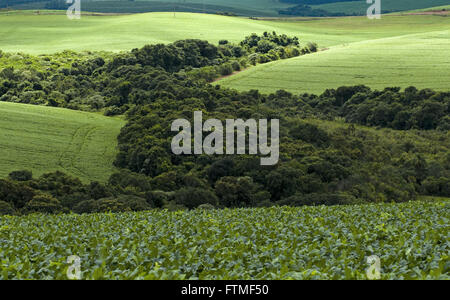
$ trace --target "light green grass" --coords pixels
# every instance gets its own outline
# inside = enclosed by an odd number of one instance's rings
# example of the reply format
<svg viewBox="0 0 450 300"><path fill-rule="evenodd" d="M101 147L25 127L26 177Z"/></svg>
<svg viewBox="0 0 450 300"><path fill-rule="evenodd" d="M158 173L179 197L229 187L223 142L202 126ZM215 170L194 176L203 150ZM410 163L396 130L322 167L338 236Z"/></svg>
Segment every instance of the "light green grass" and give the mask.
<svg viewBox="0 0 450 300"><path fill-rule="evenodd" d="M283 3L278 0L138 0L134 1L124 0L83 0L82 6L84 11L115 13L132 13L155 12L170 12L174 10L186 12L198 12L209 13L226 12L244 16L271 17L275 17L280 16L278 12L296 4ZM448 0L382 0L382 7L383 11L403 11L426 8L434 6L448 5ZM330 12L340 12L350 14L354 14L365 15L367 9L370 5L364 0L333 3L318 5L312 5L313 8L325 9ZM45 9L45 2L34 2L15 5L13 7L19 9Z"/></svg>
<svg viewBox="0 0 450 300"><path fill-rule="evenodd" d="M321 93L328 88L336 88L340 86L363 84L379 90L389 86L428 88L439 90L450 90L450 18L447 23L442 25L441 30L415 34L401 35L397 37L393 37L370 40L331 47L329 50L292 59L280 61L258 66L219 81L219 84L241 90L258 89L263 92L272 92L282 88L295 93Z"/></svg>
<svg viewBox="0 0 450 300"><path fill-rule="evenodd" d="M399 14L406 13L425 12L435 11L444 10L450 10L450 5L445 5L443 6L430 7L426 8L413 10L409 11L402 12Z"/></svg>
<svg viewBox="0 0 450 300"><path fill-rule="evenodd" d="M0 50L14 52L20 51L34 54L58 52L67 49L78 51L90 50L122 51L152 43L167 43L186 38L199 38L215 43L222 39L238 42L251 33L261 33L265 31L274 31L291 35L299 36L303 44L310 41L317 42L321 48L327 47L329 50L315 54L259 66L223 80L220 84L242 90L257 88L265 92L284 89L294 92L308 92L321 93L325 89L344 85L365 84L375 88L383 88L387 86L399 86L404 87L413 85L441 90L449 89L449 42L450 18L438 16L385 16L380 20L369 20L365 17L269 19L261 20L213 15L182 13L154 13L113 16L83 16L81 20L70 21L60 12L56 15L34 15L30 12L16 12L8 15L0 14Z"/></svg>
<svg viewBox="0 0 450 300"><path fill-rule="evenodd" d="M44 173L59 170L78 177L84 181L91 180L106 181L114 169L112 163L117 153L117 138L120 128L124 125L124 121L117 118L111 118L96 114L49 107L0 102L0 178L6 177L11 171L25 169L33 171L33 174L38 176Z"/></svg>
<svg viewBox="0 0 450 300"><path fill-rule="evenodd" d="M219 12L243 16L266 17L274 17L279 16L279 10L294 6L294 4L281 3L277 0L138 0L134 1L124 0L82 0L82 8L84 11L109 13L133 13L156 12L173 12L174 10L178 12L191 12L215 14ZM11 6L15 9L38 9L40 10L45 9L46 2L31 2L33 3L18 4Z"/></svg>
<svg viewBox="0 0 450 300"><path fill-rule="evenodd" d="M405 11L439 6L448 5L450 1L446 0L382 0L381 3L381 7L383 11ZM340 2L318 5L314 5L311 7L318 9L323 9L330 12L342 12L350 14L355 13L362 15L365 14L370 5L364 0L359 1Z"/></svg>
<svg viewBox="0 0 450 300"><path fill-rule="evenodd" d="M0 13L0 49L9 52L22 52L36 54L59 52L65 50L81 51L85 50L96 51L102 50L109 51L124 51L147 44L162 43L167 43L182 39L193 38L203 39L215 43L222 39L227 39L233 42L238 42L251 33L262 33L266 31L275 31L286 34L299 36L303 42L314 41L323 47L378 38L437 30L449 24L448 18L425 16L384 17L381 21L369 20L365 17L331 18L322 19L306 18L267 20L252 20L248 18L229 17L214 15L183 13L177 13L175 18L172 13L153 13L129 15L103 16L82 16L81 20L69 20L62 12L52 15L47 15L42 10L40 16L29 12Z"/></svg>

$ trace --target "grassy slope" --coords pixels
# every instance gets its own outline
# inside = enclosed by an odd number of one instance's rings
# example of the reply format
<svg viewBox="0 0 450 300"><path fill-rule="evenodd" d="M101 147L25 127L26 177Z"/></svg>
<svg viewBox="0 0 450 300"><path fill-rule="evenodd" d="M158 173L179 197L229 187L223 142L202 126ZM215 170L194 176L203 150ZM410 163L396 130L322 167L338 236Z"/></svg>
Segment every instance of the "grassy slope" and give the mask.
<svg viewBox="0 0 450 300"><path fill-rule="evenodd" d="M447 5L449 4L449 0L428 0L424 1L416 0L381 0L381 7L383 11L402 11L420 9L431 7ZM315 5L312 7L326 10L332 12L343 12L351 14L352 13L365 14L370 5L366 3L366 1L362 0L360 1L344 2L336 3L332 3L319 5Z"/></svg>
<svg viewBox="0 0 450 300"><path fill-rule="evenodd" d="M137 0L133 1L125 0L83 0L82 7L83 11L110 13L132 13L155 12L172 12L173 10L185 12L210 13L214 14L218 12L231 13L244 16L273 17L279 16L278 11L294 5L292 4L281 3L277 0ZM12 7L16 9L45 9L45 2L32 2L34 3L19 4Z"/></svg>
<svg viewBox="0 0 450 300"><path fill-rule="evenodd" d="M210 13L223 12L229 12L240 15L247 16L279 16L278 11L294 5L290 4L282 3L277 0L138 0L131 2L128 0L84 0L82 6L85 11L89 11L115 13L128 13L151 12L171 11L200 12ZM382 9L389 11L401 11L417 9L421 9L433 6L440 6L448 4L448 0L382 0ZM314 8L324 9L331 12L344 12L350 14L356 13L364 16L369 5L365 0L356 1L324 4L320 5L313 5ZM46 2L36 2L24 4L14 5L13 7L20 9L44 9Z"/></svg>
<svg viewBox="0 0 450 300"><path fill-rule="evenodd" d="M335 88L345 85L365 84L373 88L382 89L388 86L394 86L407 87L412 85L421 88L430 88L438 90L450 90L450 58L448 54L450 50L450 30L445 30L424 34L410 35L356 43L346 46L338 46L326 51L298 58L261 65L220 81L220 84L243 90L257 88L264 92L271 92L281 88L298 93L306 92L321 93L327 88Z"/></svg>
<svg viewBox="0 0 450 300"><path fill-rule="evenodd" d="M0 163L0 178L4 177L13 170L24 169L32 170L36 176L46 172L60 170L79 177L83 180L94 180L105 181L114 170L112 163L116 154L116 138L120 129L124 125L124 121L116 118L109 118L96 114L55 108L0 102Z"/></svg>
<svg viewBox="0 0 450 300"><path fill-rule="evenodd" d="M166 43L188 38L196 38L205 39L211 42L217 42L221 39L227 39L236 43L251 33L261 33L265 31L275 31L298 36L304 41L316 41L322 47L385 37L438 30L449 23L446 18L434 18L430 16L385 17L382 21L371 21L364 18L336 18L318 19L304 18L285 20L259 20L211 15L179 13L174 18L173 13L154 13L116 16L84 16L79 20L70 21L61 12L55 15L36 15L29 12L0 14L0 50L11 52L19 51L36 54L57 52L67 49L76 51L85 50L103 50L112 51L129 50L134 47L138 47L151 43Z"/></svg>
<svg viewBox="0 0 450 300"><path fill-rule="evenodd" d="M32 53L50 53L66 49L77 50L105 50L114 51L127 50L150 43L166 43L185 38L198 38L216 42L222 38L237 42L247 35L254 32L275 31L298 36L304 41L317 41L320 47L330 47L330 49L316 54L259 66L223 80L221 84L242 90L258 88L266 92L282 88L295 92L322 92L325 88L364 83L376 88L395 85L406 87L410 85L440 89L448 89L450 68L447 53L450 48L450 18L435 16L385 16L380 20L369 20L365 17L331 18L320 19L304 18L272 20L259 20L211 15L179 13L174 17L172 13L156 13L114 16L83 16L81 20L71 21L62 15L34 15L28 12L6 14L0 14L0 48L4 51L20 51Z"/></svg>

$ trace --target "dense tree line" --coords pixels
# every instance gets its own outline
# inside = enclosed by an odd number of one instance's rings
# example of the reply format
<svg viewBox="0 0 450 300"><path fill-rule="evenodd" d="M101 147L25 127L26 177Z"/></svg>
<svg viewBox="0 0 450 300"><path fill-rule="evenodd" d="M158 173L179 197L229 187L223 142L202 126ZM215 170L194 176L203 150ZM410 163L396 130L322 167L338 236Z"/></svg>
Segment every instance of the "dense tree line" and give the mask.
<svg viewBox="0 0 450 300"><path fill-rule="evenodd" d="M286 3L297 4L312 5L316 5L332 3L342 2L361 1L359 0L280 0L280 2Z"/></svg>
<svg viewBox="0 0 450 300"><path fill-rule="evenodd" d="M317 51L317 45L311 44L300 47L298 39L272 33L265 33L261 36L253 34L237 45L224 40L217 46L201 40L186 40L167 45L160 44L147 46L123 54L89 53L80 54L67 51L53 56L32 56L21 54L0 53L0 66L4 67L0 70L0 101L4 101L35 104L43 104L73 109L92 110L106 109L106 114L121 114L127 109L126 105L137 104L142 101L152 101L147 94L156 90L160 91L162 86L177 82L183 85L193 86L200 81L212 81L221 76L229 75L250 65L288 58Z"/></svg>
<svg viewBox="0 0 450 300"><path fill-rule="evenodd" d="M129 113L129 123L123 130L119 140L121 152L116 162L122 171L112 175L107 183L92 182L88 184L60 172L45 174L35 179L29 171L12 172L7 179L0 180L0 214L25 214L34 212L61 213L67 212L84 213L112 211L116 212L146 210L153 208L179 209L188 208L256 207L278 205L330 205L381 202L399 202L413 200L419 195L450 197L450 159L448 134L437 131L404 132L387 129L381 131L337 123L288 116L268 107L250 112L251 103L241 111L237 106L233 112L209 112L210 117L225 117L237 112L242 117L280 117L282 121L281 162L274 167L262 167L257 156L244 155L238 156L178 156L171 154L169 138L173 135L168 128L173 117L189 117L191 111L168 111L156 110L151 106L139 106ZM191 99L188 105L199 105L194 103ZM308 112L304 111L299 114L307 116ZM244 100L236 97L235 102Z"/></svg>
<svg viewBox="0 0 450 300"><path fill-rule="evenodd" d="M448 190L450 163L448 131L421 131L419 136L426 139L425 143L414 141L419 134L388 130L380 132L376 130L358 128L352 124L348 125L332 122L317 122L315 116L322 114L332 116L333 105L328 101L340 99L342 89L364 90L378 96L391 93L391 89L379 92L363 87L353 87L327 91L327 96L303 95L302 99L282 91L264 96L255 91L241 93L216 87L207 86L202 89L184 89L188 97L156 99L153 103L134 107L128 114L129 121L119 136L119 154L116 161L116 166L156 179L165 184L154 187L169 192L196 194L193 183L186 184L183 180L177 178L188 175L196 178L196 182L202 182L201 190L207 189L217 197L217 205L231 207L283 204L292 205L319 204L347 204L361 202L407 201L413 199L419 194L442 196L450 195ZM263 119L280 118L281 136L281 162L275 167L260 166L258 156L182 156L174 155L170 149L170 141L174 134L170 130L171 122L178 118L192 119L192 112L202 110L205 118L230 119ZM341 109L336 102L336 110ZM322 111L318 110L323 105Z"/></svg>
<svg viewBox="0 0 450 300"><path fill-rule="evenodd" d="M256 90L241 92L209 84L226 65L234 70L252 62L252 57L259 57L255 63L261 63L260 57L285 58L318 50L315 44L300 47L299 39L267 32L263 36L251 35L237 45L221 40L218 46L197 40L186 40L167 45L154 45L119 54L97 53L78 54L67 52L50 56L30 57L0 53L0 62L4 67L0 72L0 100L97 111L103 111L107 115L125 114L128 121L118 138L119 152L115 164L121 171L112 175L108 183L84 183L62 173L49 173L34 179L29 171L12 172L8 179L0 180L0 209L3 213L56 212L90 212L140 210L152 208L238 207L282 205L329 205L371 202L398 202L412 200L418 195L450 196L450 159L448 134L450 126L450 93L428 90L389 88L377 92L365 86L343 87L327 90L320 95L294 95L285 91L264 95ZM199 155L186 156L173 154L170 146L172 137L171 124L177 118L192 120L194 111L202 111L205 119L280 119L280 162L275 166L260 166L260 157L252 155L221 156ZM372 126L364 129L358 125ZM7 64L12 61L16 68Z"/></svg>
<svg viewBox="0 0 450 300"><path fill-rule="evenodd" d="M414 87L408 87L403 91L399 88L387 88L382 91L373 91L369 88L365 86L356 86L352 87L341 87L335 90L327 90L319 97L307 95L305 101L313 107L321 111L327 111L330 115L338 117L343 117L347 122L370 126L391 128L399 130L419 129L423 130L438 129L444 131L450 130L450 92L436 92L429 89L419 90Z"/></svg>
<svg viewBox="0 0 450 300"><path fill-rule="evenodd" d="M343 16L347 16L348 14L340 12L330 12L326 10L322 9L316 9L311 7L311 6L303 4L300 4L293 7L291 7L281 10L279 10L279 14L282 15L300 16L317 17L322 17Z"/></svg>
<svg viewBox="0 0 450 300"><path fill-rule="evenodd" d="M43 0L1 0L0 3L0 8L8 8L11 6L22 4L31 3L40 2Z"/></svg>

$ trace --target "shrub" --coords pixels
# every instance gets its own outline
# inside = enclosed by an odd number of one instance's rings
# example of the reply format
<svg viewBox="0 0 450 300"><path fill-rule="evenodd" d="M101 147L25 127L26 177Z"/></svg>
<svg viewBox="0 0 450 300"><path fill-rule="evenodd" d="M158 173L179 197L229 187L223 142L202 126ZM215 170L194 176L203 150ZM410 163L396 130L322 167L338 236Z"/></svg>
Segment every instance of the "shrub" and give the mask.
<svg viewBox="0 0 450 300"><path fill-rule="evenodd" d="M184 188L177 191L174 196L175 198L175 203L185 206L190 209L195 208L203 204L217 205L218 201L217 197L211 191L203 189L193 188Z"/></svg>
<svg viewBox="0 0 450 300"><path fill-rule="evenodd" d="M154 191L150 191L145 193L145 198L148 204L152 207L162 207L168 203L172 200L173 200L173 196L174 192Z"/></svg>
<svg viewBox="0 0 450 300"><path fill-rule="evenodd" d="M327 133L327 132L321 129L315 125L308 123L301 122L297 125L291 129L291 136L295 138L295 139L299 139L317 146L322 147L327 147L330 142L330 138Z"/></svg>
<svg viewBox="0 0 450 300"><path fill-rule="evenodd" d="M146 199L139 197L131 195L121 195L117 197L117 201L123 204L132 211L142 211L149 210L152 208L146 200Z"/></svg>
<svg viewBox="0 0 450 300"><path fill-rule="evenodd" d="M26 204L25 208L24 208L26 212L30 212L51 213L56 213L62 209L62 207L60 203L60 201L48 194L39 194L34 197L31 201Z"/></svg>
<svg viewBox="0 0 450 300"><path fill-rule="evenodd" d="M21 208L25 206L35 195L35 191L30 187L21 185L17 183L6 180L0 180L0 201L4 201L9 203L16 208Z"/></svg>
<svg viewBox="0 0 450 300"><path fill-rule="evenodd" d="M22 170L20 171L14 171L9 174L9 179L16 181L28 181L32 179L32 171Z"/></svg>
<svg viewBox="0 0 450 300"><path fill-rule="evenodd" d="M94 200L86 200L79 203L74 207L73 211L78 214L91 213L95 211L97 207L97 202Z"/></svg>
<svg viewBox="0 0 450 300"><path fill-rule="evenodd" d="M233 68L231 64L227 63L219 67L220 74L223 76L227 76L232 74L233 72Z"/></svg>
<svg viewBox="0 0 450 300"><path fill-rule="evenodd" d="M226 176L228 177L223 177L216 182L215 189L215 193L219 198L219 202L222 206L229 207L242 207L251 206L255 201L254 197L258 188L254 183L251 177L234 177Z"/></svg>
<svg viewBox="0 0 450 300"><path fill-rule="evenodd" d="M131 211L131 210L127 205L127 204L115 198L103 198L105 199L100 199L96 201L94 209L95 210L91 212L102 213L109 212L118 213L122 212Z"/></svg>
<svg viewBox="0 0 450 300"><path fill-rule="evenodd" d="M15 215L16 213L14 208L11 204L4 201L0 201L0 215Z"/></svg>
<svg viewBox="0 0 450 300"><path fill-rule="evenodd" d="M232 62L232 67L234 71L239 71L241 70L241 66L239 62L235 61Z"/></svg>
<svg viewBox="0 0 450 300"><path fill-rule="evenodd" d="M318 45L315 43L311 43L310 41L307 46L310 52L317 52L318 50Z"/></svg>

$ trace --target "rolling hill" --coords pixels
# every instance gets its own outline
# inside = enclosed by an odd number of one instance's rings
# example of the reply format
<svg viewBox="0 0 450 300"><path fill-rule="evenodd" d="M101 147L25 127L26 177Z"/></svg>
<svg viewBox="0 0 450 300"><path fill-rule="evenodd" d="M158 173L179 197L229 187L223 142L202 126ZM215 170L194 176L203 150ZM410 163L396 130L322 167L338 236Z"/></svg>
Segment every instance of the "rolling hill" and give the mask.
<svg viewBox="0 0 450 300"><path fill-rule="evenodd" d="M299 4L307 4L313 10L320 10L326 14L331 15L336 13L340 14L355 15L365 15L366 11L369 6L365 0L352 0L348 1L336 0L302 0L304 1L282 0L139 0L135 1L123 0L83 0L83 10L91 12L118 13L168 12L169 11L206 13L217 14L228 14L244 16L265 17L275 17L280 16L280 12L293 7ZM448 5L448 0L382 0L382 9L384 13L421 9L436 6ZM17 9L65 9L70 5L61 0L2 0L0 3L0 8L8 6ZM315 16L314 12L306 12L306 16Z"/></svg>
<svg viewBox="0 0 450 300"><path fill-rule="evenodd" d="M450 62L447 54L450 47L450 19L446 17L427 15L397 15L385 16L380 20L369 20L363 17L324 18L261 19L257 20L245 18L203 14L179 13L155 13L107 16L83 16L81 20L70 21L60 12L48 12L37 15L30 11L0 14L0 49L9 52L22 52L34 54L53 53L68 49L76 51L124 51L147 44L168 43L181 39L192 38L207 40L214 43L224 39L234 42L238 42L251 33L261 34L265 31L275 31L300 37L303 44L307 42L317 42L324 51L312 55L260 65L219 81L223 85L241 90L258 89L268 93L282 88L296 93L303 92L322 93L325 89L344 85L365 84L375 88L383 88L387 86L397 86L406 87L412 85L423 88L448 89Z"/></svg>
<svg viewBox="0 0 450 300"><path fill-rule="evenodd" d="M449 27L450 21L445 17L422 16L387 16L380 20L373 21L363 17L329 18L303 18L254 20L246 18L202 14L178 13L174 17L173 13L154 13L112 16L108 15L96 16L90 15L84 16L79 20L68 20L63 12L42 12L38 15L31 11L18 11L14 12L0 13L0 50L7 52L21 52L35 54L47 54L65 50L80 51L124 51L147 44L168 43L183 39L194 38L216 43L223 38L233 42L238 42L251 33L261 34L265 31L273 31L299 37L302 42L317 42L320 47L324 47L389 37L443 30Z"/></svg>
<svg viewBox="0 0 450 300"><path fill-rule="evenodd" d="M24 169L33 171L33 174L38 176L44 173L55 171L63 171L86 181L91 180L106 181L114 170L112 164L116 154L117 136L124 123L121 119L104 117L98 114L49 107L0 102L0 158L0 178L6 177L11 171Z"/></svg>
<svg viewBox="0 0 450 300"><path fill-rule="evenodd" d="M296 93L321 93L328 88L337 88L341 86L363 84L378 89L382 89L388 86L398 86L404 88L412 86L419 88L430 88L438 90L448 90L450 79L450 58L448 54L450 47L450 29L445 30L377 39L333 47L326 51L297 58L260 65L235 75L218 81L222 85L240 90L258 89L263 92L273 92L280 89L284 89Z"/></svg>
<svg viewBox="0 0 450 300"><path fill-rule="evenodd" d="M428 0L424 1L416 0L381 0L381 6L383 13L406 11L426 8L446 5L450 4L448 0ZM321 9L325 10L329 12L337 12L349 14L364 15L366 12L369 5L364 1L354 1L338 2L316 5L311 6L315 9Z"/></svg>

